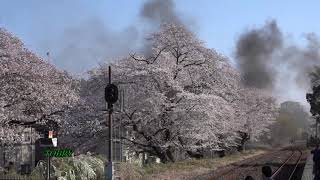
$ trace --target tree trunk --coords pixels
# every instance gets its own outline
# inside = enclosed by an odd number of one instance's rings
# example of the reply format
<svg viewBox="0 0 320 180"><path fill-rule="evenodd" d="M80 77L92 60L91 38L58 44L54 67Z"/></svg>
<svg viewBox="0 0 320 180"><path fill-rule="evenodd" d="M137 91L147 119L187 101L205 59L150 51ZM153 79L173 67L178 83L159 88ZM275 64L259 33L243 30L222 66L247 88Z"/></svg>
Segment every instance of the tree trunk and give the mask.
<svg viewBox="0 0 320 180"><path fill-rule="evenodd" d="M161 162L163 163L167 163L171 161L170 160L166 153L162 153L157 156L159 157Z"/></svg>
<svg viewBox="0 0 320 180"><path fill-rule="evenodd" d="M175 162L174 151L174 147L171 146L170 145L166 151L166 153L171 162Z"/></svg>
<svg viewBox="0 0 320 180"><path fill-rule="evenodd" d="M195 151L187 151L187 154L192 158L200 159L204 157L203 153L202 153L198 151L194 152Z"/></svg>
<svg viewBox="0 0 320 180"><path fill-rule="evenodd" d="M239 146L237 147L237 151L241 151L245 150L245 146L246 142L250 139L250 136L247 134L249 133L239 132L241 139Z"/></svg>
<svg viewBox="0 0 320 180"><path fill-rule="evenodd" d="M162 163L175 162L175 158L173 154L173 147L169 146L167 149L160 152L157 152L158 156L160 159Z"/></svg>

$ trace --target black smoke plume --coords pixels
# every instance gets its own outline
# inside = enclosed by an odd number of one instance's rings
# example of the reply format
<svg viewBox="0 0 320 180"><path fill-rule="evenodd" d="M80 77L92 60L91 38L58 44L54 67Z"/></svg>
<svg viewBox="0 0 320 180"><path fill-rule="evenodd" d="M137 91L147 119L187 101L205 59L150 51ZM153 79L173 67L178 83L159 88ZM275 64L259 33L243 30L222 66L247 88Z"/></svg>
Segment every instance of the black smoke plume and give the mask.
<svg viewBox="0 0 320 180"><path fill-rule="evenodd" d="M52 55L52 61L60 67L78 73L83 73L87 70L97 65L98 63L108 61L119 57L128 55L131 52L138 52L147 56L152 53L151 47L145 40L145 36L157 30L162 23L181 23L181 21L175 10L175 3L171 0L150 0L145 3L142 6L139 13L138 21L119 31L114 31L100 19L94 18L88 20L75 27L67 28L57 41L47 41L44 46Z"/></svg>
<svg viewBox="0 0 320 180"><path fill-rule="evenodd" d="M237 43L236 50L236 56L242 75L242 79L244 84L250 86L258 88L266 88L274 85L274 79L275 71L272 67L272 56L274 52L282 46L282 34L279 29L275 21L271 21L264 26L260 29L255 29L245 33L240 37Z"/></svg>
<svg viewBox="0 0 320 180"><path fill-rule="evenodd" d="M267 21L265 25L259 28L252 29L241 34L236 44L235 56L237 65L240 70L243 84L247 86L263 89L268 91L278 98L279 102L287 101L288 100L301 102L303 105L307 105L305 97L306 92L311 89L310 74L320 63L320 44L317 36L313 33L306 34L305 37L307 44L305 47L301 47L287 40L279 28L276 21Z"/></svg>
<svg viewBox="0 0 320 180"><path fill-rule="evenodd" d="M181 23L181 21L177 14L175 10L175 5L173 1L171 0L149 0L151 1L147 1L143 6L140 12L141 17L145 18L151 22L152 23L158 25L162 23Z"/></svg>

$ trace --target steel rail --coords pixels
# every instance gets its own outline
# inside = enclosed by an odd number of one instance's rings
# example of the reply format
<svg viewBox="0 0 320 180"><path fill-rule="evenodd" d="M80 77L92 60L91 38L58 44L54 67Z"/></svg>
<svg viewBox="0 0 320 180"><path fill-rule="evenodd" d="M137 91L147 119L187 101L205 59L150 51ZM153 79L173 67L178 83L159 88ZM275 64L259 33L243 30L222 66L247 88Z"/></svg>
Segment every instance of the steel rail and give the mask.
<svg viewBox="0 0 320 180"><path fill-rule="evenodd" d="M286 165L287 162L293 157L294 153L293 149L292 152L290 156L288 157L284 163L282 163L282 165L278 168L277 169L272 175L271 178L273 178L278 175L279 171L280 172L284 165Z"/></svg>
<svg viewBox="0 0 320 180"><path fill-rule="evenodd" d="M280 150L274 151L269 153L263 154L259 157L258 158L254 158L248 162L240 164L234 167L228 171L224 173L218 177L219 180L222 179L227 176L230 175L240 168L242 166L246 164L251 164L249 163L255 162L260 159L265 158L269 156L280 152L284 150L282 149ZM257 165L257 163L253 163L253 164L247 166L246 168L250 169L251 168ZM293 150L290 155L290 156L293 155Z"/></svg>
<svg viewBox="0 0 320 180"><path fill-rule="evenodd" d="M294 168L288 180L292 180L291 179L296 171L297 167L299 164L302 158L303 153L302 152L301 150L297 150L300 152L300 155L297 162L296 163Z"/></svg>
<svg viewBox="0 0 320 180"><path fill-rule="evenodd" d="M297 167L300 162L302 158L302 154L303 154L301 150L299 149L297 150L292 150L292 154L288 157L284 163L282 163L282 165L272 174L271 178L275 178L286 164L287 164L290 159L292 159L292 158L294 154L294 152L299 152L300 154L298 159L296 163L295 162L295 166L290 175L288 179L289 180L292 178L297 168Z"/></svg>

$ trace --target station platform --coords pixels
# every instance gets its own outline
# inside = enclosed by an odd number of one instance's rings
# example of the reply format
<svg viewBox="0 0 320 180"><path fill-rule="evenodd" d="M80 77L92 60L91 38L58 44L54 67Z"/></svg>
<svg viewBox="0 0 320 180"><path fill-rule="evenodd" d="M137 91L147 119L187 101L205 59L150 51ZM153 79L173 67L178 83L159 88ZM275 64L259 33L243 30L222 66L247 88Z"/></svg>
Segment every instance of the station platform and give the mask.
<svg viewBox="0 0 320 180"><path fill-rule="evenodd" d="M314 179L313 170L313 155L310 153L308 156L304 169L303 173L302 178L301 180L312 180Z"/></svg>

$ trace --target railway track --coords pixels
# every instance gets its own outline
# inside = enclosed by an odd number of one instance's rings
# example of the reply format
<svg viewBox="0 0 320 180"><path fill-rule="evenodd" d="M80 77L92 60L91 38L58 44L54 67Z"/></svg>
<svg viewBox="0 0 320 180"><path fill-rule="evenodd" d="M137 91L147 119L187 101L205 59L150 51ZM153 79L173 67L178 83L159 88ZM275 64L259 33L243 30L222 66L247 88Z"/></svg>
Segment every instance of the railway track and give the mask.
<svg viewBox="0 0 320 180"><path fill-rule="evenodd" d="M301 150L300 149L296 149L295 151L294 149L291 156L287 158L285 162L281 164L281 166L273 173L272 178L275 180L283 180L287 179L288 180L292 180L299 179L298 175L299 176L300 176L297 172L297 168L299 164L301 161L303 154ZM295 161L294 165L293 163L292 165L292 161ZM291 161L291 165L290 163ZM296 154L298 155L295 155Z"/></svg>
<svg viewBox="0 0 320 180"><path fill-rule="evenodd" d="M268 165L272 168L273 172L272 178L275 180L287 180L285 179L292 180L298 179L302 176L300 171L301 167L300 161L301 162L303 156L303 152L297 148L295 149L284 149L275 151L252 158L248 160L244 161L240 164L233 164L216 174L212 173L197 179L223 180L243 180L246 176L250 175L256 179L261 179L262 176L261 169L263 166ZM296 171L299 169L299 172Z"/></svg>
<svg viewBox="0 0 320 180"><path fill-rule="evenodd" d="M255 158L253 158L249 161L244 163L242 163L239 165L237 165L228 171L222 174L216 175L218 176L211 178L214 179L222 180L227 179L232 179L237 177L245 168L246 170L248 169L252 171L253 167L255 170L255 166L257 166L259 161L263 160L267 156L271 156L275 155L279 153L279 151L275 151ZM247 170L246 172L248 172Z"/></svg>
<svg viewBox="0 0 320 180"><path fill-rule="evenodd" d="M250 175L255 177L260 176L261 178L261 167L264 166L271 158L274 162L279 163L276 161L281 161L283 156L287 157L289 153L289 157L293 155L293 152L289 152L286 150L279 150L262 156L257 158L253 158L250 162L245 163L235 167L227 173L218 175L218 177L215 177L211 179L214 180L241 180L239 179L243 180L246 176Z"/></svg>

